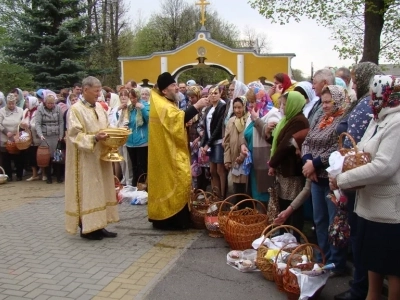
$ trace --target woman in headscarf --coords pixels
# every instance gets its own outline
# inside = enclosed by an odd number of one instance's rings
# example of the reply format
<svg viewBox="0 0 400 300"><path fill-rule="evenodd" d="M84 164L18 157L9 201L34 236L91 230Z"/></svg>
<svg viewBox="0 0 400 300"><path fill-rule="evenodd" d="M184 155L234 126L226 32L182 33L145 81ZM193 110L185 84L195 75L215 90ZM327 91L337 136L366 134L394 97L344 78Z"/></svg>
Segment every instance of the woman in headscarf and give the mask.
<svg viewBox="0 0 400 300"><path fill-rule="evenodd" d="M280 104L279 103L279 97L285 93L289 91L293 91L296 85L297 84L292 84L292 81L288 75L284 73L277 73L274 77L274 86L273 86L269 89L268 93L272 100L275 107L279 108Z"/></svg>
<svg viewBox="0 0 400 300"><path fill-rule="evenodd" d="M240 81L235 79L236 80L233 80L229 87L228 92L228 97L230 98L226 108L227 109L224 122L225 126L226 126L229 120L233 115L233 106L231 102L232 100L245 95L249 89L244 83Z"/></svg>
<svg viewBox="0 0 400 300"><path fill-rule="evenodd" d="M354 66L351 73L353 84L353 89L355 90L358 100L348 103L341 120L336 129L338 135L345 131L352 136L356 143L360 142L372 118L372 109L369 103L371 99L370 92L370 85L371 81L376 74L383 74L378 65L370 62L364 62ZM354 210L356 195L356 191L343 191L347 198L347 208L349 215L349 224L351 229L350 234L350 240L352 248L354 269L355 267L354 277L350 289L336 296L340 300L349 295L354 298L365 299L368 291L368 273L361 259L362 240L357 233L358 217ZM344 138L344 148L352 148L352 144L348 138Z"/></svg>
<svg viewBox="0 0 400 300"><path fill-rule="evenodd" d="M64 134L64 122L60 107L56 105L56 94L50 90L46 90L43 92L44 100L43 105L40 105L37 110L35 124L37 133L40 138L45 144L49 145L51 154L55 153L58 142L63 140ZM53 164L53 160L51 158L49 166L45 168L46 172L46 176L42 176L42 180L46 180L48 184L52 184L52 167L56 175L58 184L63 182L63 166L60 164Z"/></svg>
<svg viewBox="0 0 400 300"><path fill-rule="evenodd" d="M269 176L275 175L278 183L278 193L280 209L285 211L291 204L291 203L302 190L305 182L305 178L302 174L302 162L300 157L296 153L296 149L291 145L290 141L295 133L309 128L309 122L302 112L303 108L306 103L304 96L300 92L293 91L282 95L280 100L281 104L281 111L283 117L277 125L272 134L272 138L268 141L272 143L271 154L271 158L269 162ZM302 206L300 209L295 210L286 223L295 227L301 231L304 223Z"/></svg>
<svg viewBox="0 0 400 300"><path fill-rule="evenodd" d="M400 79L390 75L375 75L370 87L372 91L371 102L373 117L368 126L363 137L357 146L364 151L370 153L372 157L372 162L340 174L335 178L330 178L330 189L349 189L362 186L366 187L357 190L357 201L355 207L355 212L359 216L358 225L358 237L361 241L361 256L362 262L368 271L368 294L366 299L380 299L384 278L388 277L389 287L389 299L400 299L400 260L396 258L400 250L400 218L399 201L400 179L400 157L396 151L400 142L400 136L398 132L400 116Z"/></svg>
<svg viewBox="0 0 400 300"><path fill-rule="evenodd" d="M15 154L8 153L5 147L6 141L14 141L15 134L18 134L18 124L22 121L23 113L23 109L17 106L17 98L14 93L10 93L7 97L6 102L6 106L0 109L0 153L2 162L6 175L8 175L8 181L12 181L12 171L11 162L13 161L17 171L16 173L17 181L21 181L23 174L23 157L21 153Z"/></svg>
<svg viewBox="0 0 400 300"><path fill-rule="evenodd" d="M231 117L226 127L224 141L224 164L227 170L232 172L231 173L234 191L235 194L246 194L247 175L244 174L242 165L244 161L245 157L240 151L241 141L243 137L245 127L248 116L247 107L247 100L245 96L234 98L232 102L234 116ZM243 199L236 199L237 202Z"/></svg>
<svg viewBox="0 0 400 300"><path fill-rule="evenodd" d="M271 145L266 142L266 137L270 134L274 127L281 119L281 115L278 109L274 107L272 102L265 90L262 84L250 83L249 90L246 95L248 102L248 109L250 114L247 119L243 137L241 144L241 153L246 156L250 156L252 161L248 178L249 182L249 193L252 197L265 203L269 200L269 195L268 190L273 184L273 178L268 175L268 163L270 156Z"/></svg>
<svg viewBox="0 0 400 300"><path fill-rule="evenodd" d="M132 164L133 178L133 184L137 183L142 174L147 173L148 151L148 134L149 114L150 106L147 102L140 100L140 91L136 88L132 88L129 92L130 103L128 107L128 127L133 131L129 136L126 144Z"/></svg>
<svg viewBox="0 0 400 300"><path fill-rule="evenodd" d="M294 87L294 91L301 93L304 97L306 101L306 104L303 109L303 113L307 118L309 113L314 105L319 99L316 95L311 83L307 81L302 81L297 83L295 89Z"/></svg>
<svg viewBox="0 0 400 300"><path fill-rule="evenodd" d="M25 103L25 101L22 90L18 88L16 88L10 93L12 93L16 96L17 100L16 105L21 108L24 109Z"/></svg>
<svg viewBox="0 0 400 300"><path fill-rule="evenodd" d="M326 256L327 263L334 263L336 267L334 275L341 275L345 273L346 263L346 249L336 247L328 243L328 228L336 214L336 205L326 196L330 193L328 175L326 169L329 165L328 161L330 154L338 149L338 136L336 130L337 125L340 121L344 111L342 107L345 101L346 95L343 88L335 85L329 85L323 88L321 96L321 100L323 112L317 121L310 130L302 146L303 170L303 175L312 180L311 191L312 198L314 219L318 244Z"/></svg>
<svg viewBox="0 0 400 300"><path fill-rule="evenodd" d="M23 120L21 124L24 128L28 128L31 132L32 142L31 146L27 149L26 153L29 165L32 169L32 176L25 181L39 180L38 172L38 168L36 158L36 153L39 145L41 141L37 133L36 126L36 117L37 109L40 103L37 98L32 96L27 96L27 107L24 112L23 116Z"/></svg>

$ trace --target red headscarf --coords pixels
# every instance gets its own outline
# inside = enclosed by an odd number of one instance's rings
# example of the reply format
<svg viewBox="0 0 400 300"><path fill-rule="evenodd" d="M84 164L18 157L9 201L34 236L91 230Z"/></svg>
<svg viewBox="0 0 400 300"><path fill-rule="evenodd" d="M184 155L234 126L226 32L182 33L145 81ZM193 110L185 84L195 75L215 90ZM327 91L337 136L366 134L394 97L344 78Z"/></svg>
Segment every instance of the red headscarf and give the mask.
<svg viewBox="0 0 400 300"><path fill-rule="evenodd" d="M283 74L283 79L282 86L283 90L282 93L286 93L285 92L292 84L290 77L286 74Z"/></svg>

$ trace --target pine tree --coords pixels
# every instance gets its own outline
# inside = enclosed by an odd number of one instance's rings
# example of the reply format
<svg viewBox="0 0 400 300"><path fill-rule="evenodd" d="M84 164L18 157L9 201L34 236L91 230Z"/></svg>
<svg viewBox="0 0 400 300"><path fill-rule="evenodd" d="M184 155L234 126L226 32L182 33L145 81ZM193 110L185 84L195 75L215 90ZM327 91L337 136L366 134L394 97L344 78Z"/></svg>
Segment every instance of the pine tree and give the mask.
<svg viewBox="0 0 400 300"><path fill-rule="evenodd" d="M83 36L85 28L86 20L83 16L83 9L80 4L80 0L31 0L29 4L23 7L23 12L20 16L21 27L13 34L14 38L9 44L6 50L9 60L24 67L34 76L34 80L38 87L56 90L63 88L72 86L75 82L78 82L86 75L84 69L84 58L89 52L90 37Z"/></svg>

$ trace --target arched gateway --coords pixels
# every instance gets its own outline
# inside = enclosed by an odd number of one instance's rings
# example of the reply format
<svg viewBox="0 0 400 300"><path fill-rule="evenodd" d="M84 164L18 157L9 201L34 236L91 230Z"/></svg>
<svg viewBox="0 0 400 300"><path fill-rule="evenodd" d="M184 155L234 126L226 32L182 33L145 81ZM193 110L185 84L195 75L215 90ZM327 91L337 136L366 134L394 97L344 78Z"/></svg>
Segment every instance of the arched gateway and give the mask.
<svg viewBox="0 0 400 300"><path fill-rule="evenodd" d="M276 73L283 72L291 75L291 59L296 55L292 53L278 54L257 54L256 51L249 49L233 49L211 38L211 34L203 25L200 30L196 32L195 38L189 42L172 51L156 52L148 56L128 57L120 57L119 60L121 64L121 78L122 84L129 80L135 79L139 84L146 83L151 86L156 82L158 75L164 72L169 72L176 78L184 71L194 67L216 67L224 70L233 77L245 83L257 80L262 77L271 80Z"/></svg>

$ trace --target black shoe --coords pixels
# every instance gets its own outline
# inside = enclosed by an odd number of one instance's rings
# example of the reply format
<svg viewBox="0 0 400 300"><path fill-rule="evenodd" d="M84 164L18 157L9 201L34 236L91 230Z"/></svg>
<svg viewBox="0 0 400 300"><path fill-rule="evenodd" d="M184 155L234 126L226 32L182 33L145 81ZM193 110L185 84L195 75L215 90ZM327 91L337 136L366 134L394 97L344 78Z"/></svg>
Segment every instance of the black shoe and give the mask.
<svg viewBox="0 0 400 300"><path fill-rule="evenodd" d="M61 179L57 179L57 183L62 183L65 182Z"/></svg>
<svg viewBox="0 0 400 300"><path fill-rule="evenodd" d="M22 178L21 177L17 177L16 181L22 181Z"/></svg>
<svg viewBox="0 0 400 300"><path fill-rule="evenodd" d="M52 184L52 179L47 179L46 182L48 184Z"/></svg>
<svg viewBox="0 0 400 300"><path fill-rule="evenodd" d="M103 234L102 236L101 231L97 230L98 231L91 232L86 234L80 233L80 237L83 238L91 240L102 240L103 238Z"/></svg>
<svg viewBox="0 0 400 300"><path fill-rule="evenodd" d="M352 294L350 291L351 290L349 290L334 296L334 300L364 300L364 298L360 298L353 295Z"/></svg>
<svg viewBox="0 0 400 300"><path fill-rule="evenodd" d="M103 237L108 238L113 238L117 237L117 233L111 232L103 228L102 230L101 228L101 233Z"/></svg>

